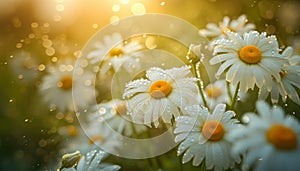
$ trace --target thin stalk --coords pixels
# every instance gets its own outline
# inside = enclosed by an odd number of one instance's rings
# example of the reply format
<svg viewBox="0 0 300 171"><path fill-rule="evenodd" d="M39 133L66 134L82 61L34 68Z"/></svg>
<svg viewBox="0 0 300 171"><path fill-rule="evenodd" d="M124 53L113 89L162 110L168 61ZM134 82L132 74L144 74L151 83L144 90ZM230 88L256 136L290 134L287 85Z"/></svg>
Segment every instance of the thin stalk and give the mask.
<svg viewBox="0 0 300 171"><path fill-rule="evenodd" d="M230 105L229 109L233 109L235 104L237 100L237 96L239 91L240 83L238 83L238 84L235 91L232 101L231 105Z"/></svg>
<svg viewBox="0 0 300 171"><path fill-rule="evenodd" d="M153 164L153 163L150 158L148 158L146 159L149 169L149 170L154 171L156 170L156 168ZM133 132L134 138L139 138L139 136L137 132L133 122L131 122L131 124Z"/></svg>
<svg viewBox="0 0 300 171"><path fill-rule="evenodd" d="M200 74L198 68L200 64L200 62L196 62L198 63L194 63L192 64L194 73L197 79L197 83L200 94L204 104L204 106L208 108L207 102L206 102L204 94L201 83L201 79Z"/></svg>
<svg viewBox="0 0 300 171"><path fill-rule="evenodd" d="M177 157L179 166L179 171L183 171L183 165L181 161L181 157ZM175 155L176 155L176 154L175 153Z"/></svg>
<svg viewBox="0 0 300 171"><path fill-rule="evenodd" d="M229 83L230 82L226 81L227 92L231 102L232 102L233 99L231 98L233 98L232 95Z"/></svg>

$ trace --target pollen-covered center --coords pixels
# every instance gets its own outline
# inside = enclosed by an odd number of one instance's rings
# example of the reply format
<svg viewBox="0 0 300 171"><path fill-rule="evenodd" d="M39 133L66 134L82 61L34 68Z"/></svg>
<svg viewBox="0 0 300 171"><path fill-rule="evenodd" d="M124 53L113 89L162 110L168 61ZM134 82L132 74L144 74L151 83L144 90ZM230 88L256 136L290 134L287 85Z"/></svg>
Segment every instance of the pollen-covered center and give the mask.
<svg viewBox="0 0 300 171"><path fill-rule="evenodd" d="M172 89L172 87L169 82L163 80L159 80L155 82L150 86L149 92L152 97L158 99L166 97L171 93Z"/></svg>
<svg viewBox="0 0 300 171"><path fill-rule="evenodd" d="M72 82L73 80L71 76L65 76L61 78L57 84L58 87L64 90L68 90L72 88Z"/></svg>
<svg viewBox="0 0 300 171"><path fill-rule="evenodd" d="M124 104L119 104L119 105L115 107L116 114L121 115L126 114L127 110L126 105Z"/></svg>
<svg viewBox="0 0 300 171"><path fill-rule="evenodd" d="M225 133L225 131L222 124L219 122L215 120L210 120L205 122L202 128L202 133L204 137L211 141L217 141L222 139Z"/></svg>
<svg viewBox="0 0 300 171"><path fill-rule="evenodd" d="M261 53L261 52L256 46L252 45L247 45L249 46L244 46L244 47L240 49L239 54L239 58L243 61L248 64L255 64L259 63L262 58Z"/></svg>
<svg viewBox="0 0 300 171"><path fill-rule="evenodd" d="M111 57L118 56L122 56L124 53L122 48L118 47L115 47L111 49L109 53L110 58Z"/></svg>
<svg viewBox="0 0 300 171"><path fill-rule="evenodd" d="M297 135L296 134L293 129L290 128L280 124L276 124L267 130L266 136L267 140L271 143L277 148L283 150L291 150L296 148L298 143Z"/></svg>
<svg viewBox="0 0 300 171"><path fill-rule="evenodd" d="M223 93L222 89L219 89L221 88L214 86L210 85L205 88L205 92L206 92L208 97L212 98L216 98L220 97Z"/></svg>

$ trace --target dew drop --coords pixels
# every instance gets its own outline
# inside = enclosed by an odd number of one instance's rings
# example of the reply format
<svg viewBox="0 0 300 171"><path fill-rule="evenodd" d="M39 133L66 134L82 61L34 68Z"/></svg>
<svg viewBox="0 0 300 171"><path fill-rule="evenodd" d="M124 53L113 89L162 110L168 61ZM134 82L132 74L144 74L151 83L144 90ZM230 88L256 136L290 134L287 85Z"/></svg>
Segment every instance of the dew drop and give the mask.
<svg viewBox="0 0 300 171"><path fill-rule="evenodd" d="M46 68L47 67L43 64L40 64L38 67L39 72L40 71L44 71Z"/></svg>
<svg viewBox="0 0 300 171"><path fill-rule="evenodd" d="M18 79L22 80L24 77L22 74L19 74L18 77Z"/></svg>

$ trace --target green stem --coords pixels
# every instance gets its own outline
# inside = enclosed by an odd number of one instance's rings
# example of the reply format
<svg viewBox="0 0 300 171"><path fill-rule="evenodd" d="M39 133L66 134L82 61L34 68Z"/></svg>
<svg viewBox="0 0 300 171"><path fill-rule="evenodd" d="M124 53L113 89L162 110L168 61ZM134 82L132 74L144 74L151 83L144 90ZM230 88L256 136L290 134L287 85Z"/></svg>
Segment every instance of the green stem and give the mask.
<svg viewBox="0 0 300 171"><path fill-rule="evenodd" d="M177 157L179 166L179 171L183 171L183 165L181 161L182 160L181 157ZM175 154L176 156L176 153Z"/></svg>
<svg viewBox="0 0 300 171"><path fill-rule="evenodd" d="M206 165L205 161L206 163L205 159L204 159L201 164L200 167L200 171L206 171Z"/></svg>
<svg viewBox="0 0 300 171"><path fill-rule="evenodd" d="M233 109L235 104L236 103L239 90L240 83L238 83L233 97L232 102L229 108L229 109Z"/></svg>
<svg viewBox="0 0 300 171"><path fill-rule="evenodd" d="M153 163L150 158L147 158L146 161L149 168L149 170L154 171L155 171L155 167L156 168L153 164ZM131 124L133 132L133 137L135 138L139 138L139 134L137 132L133 122L131 122Z"/></svg>
<svg viewBox="0 0 300 171"><path fill-rule="evenodd" d="M197 83L200 94L204 104L204 106L208 108L207 102L206 102L204 94L202 87L203 87L201 83L201 79L200 74L198 68L200 64L200 62L196 62L198 63L194 63L192 64L194 73L197 79Z"/></svg>
<svg viewBox="0 0 300 171"><path fill-rule="evenodd" d="M232 97L233 99L232 95L229 83L230 82L226 81L227 92L231 102L233 100Z"/></svg>

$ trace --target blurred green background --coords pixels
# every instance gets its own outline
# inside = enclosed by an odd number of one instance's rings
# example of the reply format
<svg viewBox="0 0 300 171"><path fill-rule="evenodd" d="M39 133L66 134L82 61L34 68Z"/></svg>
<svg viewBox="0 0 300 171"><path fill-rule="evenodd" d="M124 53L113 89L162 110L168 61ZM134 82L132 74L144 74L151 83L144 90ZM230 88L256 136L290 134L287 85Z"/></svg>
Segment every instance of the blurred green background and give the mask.
<svg viewBox="0 0 300 171"><path fill-rule="evenodd" d="M0 136L0 170L53 170L60 159L59 152L63 147L62 142L67 139L59 134L59 128L65 125L77 124L77 120L73 113L62 113L49 109L38 90L42 78L45 73L45 66L50 63L54 63L58 60L70 57L74 58L90 37L104 26L119 19L141 13L161 13L176 16L188 21L200 29L204 28L208 22L219 23L225 15L235 19L242 14L246 14L250 22L255 24L258 31L265 31L269 34L276 34L281 48L294 45L295 40L299 40L300 16L300 1L248 0L190 0L186 1L180 0L0 0ZM290 114L297 114L299 107L290 102L284 107ZM25 53L29 59L24 65L19 58ZM50 40L50 44L45 43L45 39Z"/></svg>

